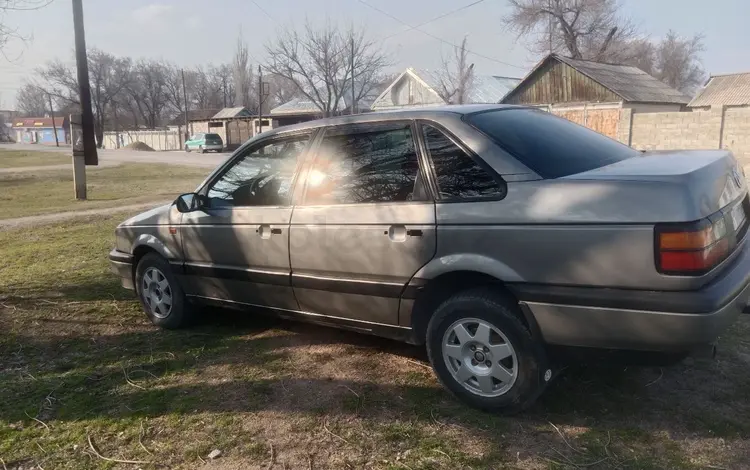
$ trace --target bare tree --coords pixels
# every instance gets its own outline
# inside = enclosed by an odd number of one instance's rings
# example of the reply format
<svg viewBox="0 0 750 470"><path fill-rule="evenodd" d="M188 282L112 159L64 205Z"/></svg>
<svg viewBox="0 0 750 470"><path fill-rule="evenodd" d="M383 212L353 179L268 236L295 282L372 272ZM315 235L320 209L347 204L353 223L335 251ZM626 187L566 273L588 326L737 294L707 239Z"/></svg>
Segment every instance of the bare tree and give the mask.
<svg viewBox="0 0 750 470"><path fill-rule="evenodd" d="M166 89L167 73L166 66L156 61L140 60L133 68L132 79L128 81L125 90L133 106L137 110L145 125L149 128L155 128L160 124L163 113L168 105L168 101Z"/></svg>
<svg viewBox="0 0 750 470"><path fill-rule="evenodd" d="M704 50L703 35L696 35L691 38L683 38L670 30L667 35L657 46L655 52L655 69L657 78L677 89L687 93L693 92L704 80L706 75L700 61L700 55Z"/></svg>
<svg viewBox="0 0 750 470"><path fill-rule="evenodd" d="M6 13L14 11L27 11L40 9L50 4L54 0L0 0L0 53L2 53L4 47L10 41L14 39L24 40L28 38L17 29L6 25L3 20Z"/></svg>
<svg viewBox="0 0 750 470"><path fill-rule="evenodd" d="M131 80L131 60L127 58L120 58L95 48L88 50L88 63L95 131L97 142L101 145L105 126L108 121L108 112L112 111L111 107L119 95L124 93ZM56 59L37 71L44 82L44 89L57 99L59 103L79 103L78 86L77 79L73 66Z"/></svg>
<svg viewBox="0 0 750 470"><path fill-rule="evenodd" d="M255 110L259 104L255 94L254 76L252 66L249 61L249 54L247 46L241 33L238 37L232 65L235 95L235 104L238 106L243 106L251 110Z"/></svg>
<svg viewBox="0 0 750 470"><path fill-rule="evenodd" d="M37 85L32 83L25 82L18 91L16 97L16 107L19 112L26 116L33 117L39 117L43 116L49 111L49 107L46 93Z"/></svg>
<svg viewBox="0 0 750 470"><path fill-rule="evenodd" d="M233 70L231 64L223 64L217 67L210 67L208 72L213 88L217 90L217 95L216 99L217 107L235 107L235 90L233 76Z"/></svg>
<svg viewBox="0 0 750 470"><path fill-rule="evenodd" d="M630 59L624 56L630 51L624 45L637 37L637 32L631 22L620 15L620 6L617 0L510 0L511 12L504 20L505 24L521 36L529 38L532 50L539 53L552 52L562 52L573 58L615 62Z"/></svg>
<svg viewBox="0 0 750 470"><path fill-rule="evenodd" d="M438 93L448 104L464 104L469 102L469 98L474 82L474 64L468 62L467 38L465 37L460 46L455 48L453 58L449 60L443 59L442 68L438 75L439 85Z"/></svg>
<svg viewBox="0 0 750 470"><path fill-rule="evenodd" d="M274 107L285 103L291 100L300 94L298 88L294 82L284 77L272 73L267 80L269 82L270 94L270 102L269 107Z"/></svg>
<svg viewBox="0 0 750 470"><path fill-rule="evenodd" d="M344 96L354 88L354 106L380 82L378 78L388 61L386 56L373 41L366 39L364 30L352 28L343 32L330 23L317 29L307 22L301 32L289 27L281 31L276 39L265 46L269 57L266 67L270 72L294 83L299 93L316 105L323 115L329 116L341 109Z"/></svg>

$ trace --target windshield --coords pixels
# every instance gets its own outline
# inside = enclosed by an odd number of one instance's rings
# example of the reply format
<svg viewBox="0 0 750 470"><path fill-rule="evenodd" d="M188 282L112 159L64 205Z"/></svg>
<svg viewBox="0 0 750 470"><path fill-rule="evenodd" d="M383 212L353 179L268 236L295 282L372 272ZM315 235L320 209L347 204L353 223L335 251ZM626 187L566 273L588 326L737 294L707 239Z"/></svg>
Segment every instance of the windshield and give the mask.
<svg viewBox="0 0 750 470"><path fill-rule="evenodd" d="M544 178L551 179L592 170L639 155L637 151L599 133L541 110L522 108L506 109L470 114L465 117L466 121L485 134L521 162Z"/></svg>

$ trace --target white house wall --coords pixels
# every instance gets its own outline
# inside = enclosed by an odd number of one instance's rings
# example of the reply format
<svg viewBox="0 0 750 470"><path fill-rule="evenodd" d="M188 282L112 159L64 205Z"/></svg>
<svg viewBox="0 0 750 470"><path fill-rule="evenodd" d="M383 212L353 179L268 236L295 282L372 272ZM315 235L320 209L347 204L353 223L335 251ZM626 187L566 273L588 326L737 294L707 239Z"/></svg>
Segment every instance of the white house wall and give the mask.
<svg viewBox="0 0 750 470"><path fill-rule="evenodd" d="M416 106L422 106L441 105L445 103L437 94L410 75L406 74L383 97L372 105L372 109L383 109Z"/></svg>

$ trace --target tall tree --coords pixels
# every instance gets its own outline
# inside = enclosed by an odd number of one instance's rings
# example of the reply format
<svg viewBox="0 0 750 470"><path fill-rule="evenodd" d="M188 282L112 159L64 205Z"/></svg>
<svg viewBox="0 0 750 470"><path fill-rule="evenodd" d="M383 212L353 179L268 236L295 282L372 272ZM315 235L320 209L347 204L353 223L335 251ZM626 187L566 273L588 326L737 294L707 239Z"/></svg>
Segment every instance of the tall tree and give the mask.
<svg viewBox="0 0 750 470"><path fill-rule="evenodd" d="M132 69L132 79L128 81L125 90L133 105L148 128L155 128L160 125L163 114L168 104L166 88L167 72L165 65L153 60L139 60Z"/></svg>
<svg viewBox="0 0 750 470"><path fill-rule="evenodd" d="M18 91L16 97L16 108L23 115L31 117L40 117L49 112L49 107L46 93L37 85L29 82L25 82Z"/></svg>
<svg viewBox="0 0 750 470"><path fill-rule="evenodd" d="M463 104L469 102L469 98L474 82L474 64L468 62L467 38L465 37L459 47L455 47L453 57L449 60L443 59L442 68L438 74L439 84L438 94L448 103L453 104Z"/></svg>
<svg viewBox="0 0 750 470"><path fill-rule="evenodd" d="M618 0L510 0L511 12L504 20L505 24L518 34L527 38L533 50L538 53L553 52L561 52L573 58L606 61L620 61L624 52L620 46L637 37L635 28L630 21L621 16Z"/></svg>
<svg viewBox="0 0 750 470"><path fill-rule="evenodd" d="M686 92L692 91L705 75L700 64L700 55L703 51L703 38L700 34L690 38L684 38L671 31L662 41L654 42L639 34L631 22L621 14L619 0L509 0L511 7L510 14L504 18L504 23L528 41L532 50L539 53L557 52L574 58L633 65L653 75L669 85Z"/></svg>
<svg viewBox="0 0 750 470"><path fill-rule="evenodd" d="M254 74L249 59L249 53L248 48L241 33L240 33L237 40L234 57L232 62L235 94L235 102L236 106L243 106L251 110L256 110L258 103L255 93Z"/></svg>
<svg viewBox="0 0 750 470"><path fill-rule="evenodd" d="M317 29L308 22L301 31L293 28L287 28L281 31L276 39L267 44L266 48L269 58L266 67L268 71L293 83L301 95L310 100L326 117L341 109L345 93L350 95L353 86L355 103L367 95L379 82L378 78L388 63L387 57L375 42L366 38L364 30L352 28L344 32L330 22Z"/></svg>
<svg viewBox="0 0 750 470"><path fill-rule="evenodd" d="M703 39L702 35L696 35L691 38L683 38L670 30L667 35L658 45L655 50L655 63L654 67L658 78L675 88L690 94L704 81L706 74L701 64L700 55L704 50Z"/></svg>
<svg viewBox="0 0 750 470"><path fill-rule="evenodd" d="M131 60L127 58L120 58L95 48L88 50L88 63L94 121L95 133L98 144L102 145L103 133L109 117L109 113L118 95L123 94L131 81ZM44 89L57 98L60 102L79 103L77 78L73 66L56 59L37 71L45 84Z"/></svg>

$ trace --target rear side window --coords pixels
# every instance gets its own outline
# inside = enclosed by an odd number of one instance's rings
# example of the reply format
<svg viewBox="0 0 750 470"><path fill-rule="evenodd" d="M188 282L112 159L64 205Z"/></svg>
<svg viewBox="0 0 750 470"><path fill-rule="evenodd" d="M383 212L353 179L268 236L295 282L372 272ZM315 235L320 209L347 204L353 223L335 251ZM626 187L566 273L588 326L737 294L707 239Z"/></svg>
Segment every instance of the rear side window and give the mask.
<svg viewBox="0 0 750 470"><path fill-rule="evenodd" d="M503 188L494 177L439 129L429 125L422 125L422 131L426 147L436 173L438 187L441 200L465 200L469 199L502 197L505 193Z"/></svg>
<svg viewBox="0 0 750 470"><path fill-rule="evenodd" d="M418 191L415 197L415 189L419 168L413 135L409 124L397 124L395 125L372 125L329 129L321 143L317 156L309 174L305 200L305 204L345 204L412 201L421 199Z"/></svg>
<svg viewBox="0 0 750 470"><path fill-rule="evenodd" d="M544 178L557 178L595 169L637 156L639 153L627 146L594 131L543 111L531 109L506 109L466 115L466 121L488 136L522 163Z"/></svg>

